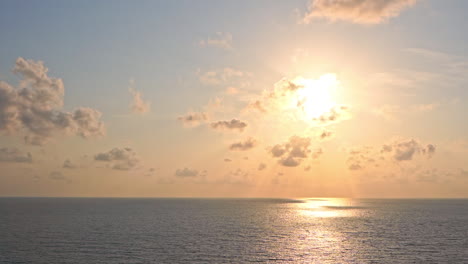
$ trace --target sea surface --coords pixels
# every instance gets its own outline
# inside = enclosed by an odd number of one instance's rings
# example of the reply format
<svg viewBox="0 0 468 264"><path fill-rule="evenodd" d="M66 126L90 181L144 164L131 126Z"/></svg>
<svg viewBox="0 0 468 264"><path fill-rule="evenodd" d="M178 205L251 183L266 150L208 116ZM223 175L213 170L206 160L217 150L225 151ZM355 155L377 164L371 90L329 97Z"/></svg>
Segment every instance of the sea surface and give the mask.
<svg viewBox="0 0 468 264"><path fill-rule="evenodd" d="M468 263L468 200L452 200L346 199L120 199L70 198L0 198L0 263L197 263Z"/></svg>

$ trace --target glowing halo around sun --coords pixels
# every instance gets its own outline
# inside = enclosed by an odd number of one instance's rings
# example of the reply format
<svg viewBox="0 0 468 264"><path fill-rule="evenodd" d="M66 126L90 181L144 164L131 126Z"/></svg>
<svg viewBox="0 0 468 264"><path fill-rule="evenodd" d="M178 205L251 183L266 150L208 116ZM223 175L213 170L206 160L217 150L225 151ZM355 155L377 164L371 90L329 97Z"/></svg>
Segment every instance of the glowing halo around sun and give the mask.
<svg viewBox="0 0 468 264"><path fill-rule="evenodd" d="M332 109L337 105L334 100L333 95L336 89L339 85L338 81L335 74L326 74L317 79L307 79L300 77L294 80L294 83L302 87L296 91L297 101L297 106L301 108L306 118L311 119L317 118L328 112Z"/></svg>

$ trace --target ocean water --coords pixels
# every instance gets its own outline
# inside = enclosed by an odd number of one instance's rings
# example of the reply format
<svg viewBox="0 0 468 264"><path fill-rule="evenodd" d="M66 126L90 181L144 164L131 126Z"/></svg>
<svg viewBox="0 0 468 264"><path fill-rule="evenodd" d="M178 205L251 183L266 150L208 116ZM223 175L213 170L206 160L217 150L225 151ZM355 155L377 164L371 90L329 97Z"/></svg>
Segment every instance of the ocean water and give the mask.
<svg viewBox="0 0 468 264"><path fill-rule="evenodd" d="M105 199L83 198L0 198L0 263L322 263L468 263L468 200L447 200L301 199L297 200L281 199Z"/></svg>

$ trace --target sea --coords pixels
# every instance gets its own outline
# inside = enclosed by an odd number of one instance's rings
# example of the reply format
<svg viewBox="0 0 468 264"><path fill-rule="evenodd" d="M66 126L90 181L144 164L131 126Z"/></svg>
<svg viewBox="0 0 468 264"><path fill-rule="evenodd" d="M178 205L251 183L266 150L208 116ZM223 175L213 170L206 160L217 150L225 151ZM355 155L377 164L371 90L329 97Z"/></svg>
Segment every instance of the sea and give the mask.
<svg viewBox="0 0 468 264"><path fill-rule="evenodd" d="M172 264L181 263L468 263L468 199L349 199L333 198L271 199L239 199L131 198L0 198L0 263L168 263Z"/></svg>

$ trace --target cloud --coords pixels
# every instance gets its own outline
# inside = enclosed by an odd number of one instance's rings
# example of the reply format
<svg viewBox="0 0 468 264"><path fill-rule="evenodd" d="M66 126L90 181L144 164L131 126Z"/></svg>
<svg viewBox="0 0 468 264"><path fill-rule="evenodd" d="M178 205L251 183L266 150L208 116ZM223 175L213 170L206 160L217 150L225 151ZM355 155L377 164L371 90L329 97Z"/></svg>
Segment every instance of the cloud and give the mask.
<svg viewBox="0 0 468 264"><path fill-rule="evenodd" d="M49 174L49 178L56 181L65 181L69 183L71 183L71 180L66 177L62 172L58 171L53 171Z"/></svg>
<svg viewBox="0 0 468 264"><path fill-rule="evenodd" d="M185 126L191 127L195 127L208 120L208 115L204 112L190 112L182 116L178 117L178 120L182 122Z"/></svg>
<svg viewBox="0 0 468 264"><path fill-rule="evenodd" d="M244 122L236 119L233 119L229 121L219 121L211 123L210 125L213 129L224 130L237 130L241 132L247 127L247 123Z"/></svg>
<svg viewBox="0 0 468 264"><path fill-rule="evenodd" d="M130 106L132 113L142 114L146 113L150 111L150 102L144 100L143 101L141 92L136 90L134 87L134 81L132 80L131 79L130 84L129 91L132 96L132 101L130 105Z"/></svg>
<svg viewBox="0 0 468 264"><path fill-rule="evenodd" d="M226 83L236 79L248 76L251 74L242 72L242 71L227 67L220 70L215 70L203 72L198 72L198 76L200 81L202 84L214 86Z"/></svg>
<svg viewBox="0 0 468 264"><path fill-rule="evenodd" d="M393 158L397 161L402 161L411 160L415 154L421 153L423 155L427 155L430 159L435 152L435 145L429 144L425 147L415 140L411 139L412 140L406 140L393 143L391 153L393 153Z"/></svg>
<svg viewBox="0 0 468 264"><path fill-rule="evenodd" d="M341 106L336 106L332 108L327 112L316 118L312 119L320 125L324 126L339 122L345 120L349 119L351 115L350 110L348 106L340 105Z"/></svg>
<svg viewBox="0 0 468 264"><path fill-rule="evenodd" d="M65 160L62 167L68 169L74 169L78 167L68 159L66 160Z"/></svg>
<svg viewBox="0 0 468 264"><path fill-rule="evenodd" d="M248 138L247 140L239 142L234 143L229 146L229 149L233 151L245 151L253 148L257 145L257 141L256 140L252 138Z"/></svg>
<svg viewBox="0 0 468 264"><path fill-rule="evenodd" d="M19 87L14 87L5 82L0 81L0 131L9 134L17 134L21 132L25 133L25 141L30 144L37 145L41 145L45 143L53 137L62 134L74 134L86 138L104 135L105 131L104 126L100 119L102 114L95 109L80 107L72 112L66 112L60 109L63 107L64 86L62 80L57 78L52 78L47 75L48 70L41 61L26 60L21 57L17 59L13 72L22 77Z"/></svg>
<svg viewBox="0 0 468 264"><path fill-rule="evenodd" d="M264 104L259 100L255 100L257 101L252 102L247 105L247 109L253 109L258 111L262 113L266 113L267 111L264 106Z"/></svg>
<svg viewBox="0 0 468 264"><path fill-rule="evenodd" d="M265 169L267 168L265 167L267 167L265 163L260 163L258 167L258 170L261 171Z"/></svg>
<svg viewBox="0 0 468 264"><path fill-rule="evenodd" d="M321 140L324 140L328 138L331 138L333 136L333 132L324 130L324 131L321 132L319 136L320 141Z"/></svg>
<svg viewBox="0 0 468 264"><path fill-rule="evenodd" d="M15 148L0 148L0 162L4 162L23 163L32 163L33 159L31 153L24 153L19 150Z"/></svg>
<svg viewBox="0 0 468 264"><path fill-rule="evenodd" d="M216 37L210 37L204 40L200 40L198 44L202 47L213 47L220 48L226 50L231 50L233 49L232 42L233 38L231 33L227 32L217 32L215 36Z"/></svg>
<svg viewBox="0 0 468 264"><path fill-rule="evenodd" d="M386 21L390 18L398 16L403 10L415 4L418 0L311 0L309 5L308 12L303 18L302 22L307 24L316 19L325 19L333 22L341 20L359 24L378 24Z"/></svg>
<svg viewBox="0 0 468 264"><path fill-rule="evenodd" d="M269 150L273 157L278 158L278 163L284 166L289 167L294 167L299 166L303 159L307 158L311 152L310 147L311 143L309 138L305 137L293 136L285 143L275 145Z"/></svg>
<svg viewBox="0 0 468 264"><path fill-rule="evenodd" d="M114 148L107 152L98 153L94 157L95 161L105 162L109 163L109 167L116 170L130 170L136 168L140 161L135 152L130 148Z"/></svg>
<svg viewBox="0 0 468 264"><path fill-rule="evenodd" d="M185 167L186 168L181 169L177 169L175 173L175 176L183 178L194 177L198 176L199 175L199 171L194 169L190 169Z"/></svg>
<svg viewBox="0 0 468 264"><path fill-rule="evenodd" d="M232 160L228 158L226 158L225 157L224 162L231 162Z"/></svg>
<svg viewBox="0 0 468 264"><path fill-rule="evenodd" d="M397 139L387 144L383 144L378 151L372 147L364 147L352 150L349 154L350 154L347 161L349 165L348 168L351 170L362 170L372 165L375 167L379 167L384 161L391 161L395 163L406 163L412 160L418 155L429 159L436 153L436 146L432 144L423 144L414 139Z"/></svg>

